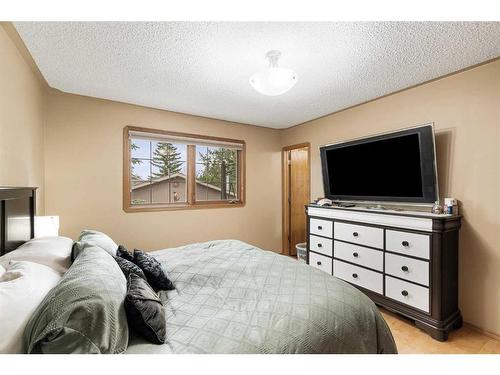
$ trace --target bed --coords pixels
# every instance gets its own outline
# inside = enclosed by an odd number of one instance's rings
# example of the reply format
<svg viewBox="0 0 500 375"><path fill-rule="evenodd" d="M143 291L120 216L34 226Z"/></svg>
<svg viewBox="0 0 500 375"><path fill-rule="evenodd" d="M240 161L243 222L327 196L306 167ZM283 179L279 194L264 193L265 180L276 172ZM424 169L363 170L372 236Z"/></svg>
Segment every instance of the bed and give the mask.
<svg viewBox="0 0 500 375"><path fill-rule="evenodd" d="M375 304L361 292L344 282L294 259L261 249L237 240L220 240L157 251L153 255L167 266L177 290L161 293L166 311L168 343L160 346L152 345L136 337L131 337L127 353L396 353L396 348L391 333Z"/></svg>
<svg viewBox="0 0 500 375"><path fill-rule="evenodd" d="M177 289L160 292L166 318L166 343L162 345L153 345L131 332L125 354L210 353L396 353L397 349L390 330L374 303L361 292L343 281L291 258L267 251L237 240L219 240L150 252L167 270ZM16 207L25 207L25 214L16 209L16 216L29 217L24 223L26 236L29 227L29 237L33 236L34 194L25 194L20 198L29 203L17 203ZM5 223L12 221L3 199L7 195L5 190L0 195L2 202L2 244L9 243Z"/></svg>

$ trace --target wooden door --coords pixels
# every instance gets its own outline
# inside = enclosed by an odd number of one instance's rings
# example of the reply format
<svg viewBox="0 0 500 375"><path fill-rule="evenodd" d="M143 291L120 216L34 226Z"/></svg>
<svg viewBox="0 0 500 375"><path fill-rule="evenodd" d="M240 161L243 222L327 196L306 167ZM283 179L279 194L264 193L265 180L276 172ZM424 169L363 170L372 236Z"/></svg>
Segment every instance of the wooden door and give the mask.
<svg viewBox="0 0 500 375"><path fill-rule="evenodd" d="M303 144L284 149L284 189L284 193L285 197L284 202L284 253L288 255L296 255L296 244L306 242L306 216L304 206L309 203L310 199L309 145Z"/></svg>

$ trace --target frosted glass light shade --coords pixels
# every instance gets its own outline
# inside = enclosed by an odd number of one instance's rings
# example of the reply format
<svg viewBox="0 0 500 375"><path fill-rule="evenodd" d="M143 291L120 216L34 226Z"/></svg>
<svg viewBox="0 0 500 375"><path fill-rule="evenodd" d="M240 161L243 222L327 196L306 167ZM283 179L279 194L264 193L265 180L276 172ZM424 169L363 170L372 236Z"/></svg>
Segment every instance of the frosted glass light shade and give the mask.
<svg viewBox="0 0 500 375"><path fill-rule="evenodd" d="M268 69L255 73L250 77L249 82L256 91L264 95L275 96L283 94L290 90L296 83L298 79L297 74L292 70L287 68L273 67L269 67Z"/></svg>

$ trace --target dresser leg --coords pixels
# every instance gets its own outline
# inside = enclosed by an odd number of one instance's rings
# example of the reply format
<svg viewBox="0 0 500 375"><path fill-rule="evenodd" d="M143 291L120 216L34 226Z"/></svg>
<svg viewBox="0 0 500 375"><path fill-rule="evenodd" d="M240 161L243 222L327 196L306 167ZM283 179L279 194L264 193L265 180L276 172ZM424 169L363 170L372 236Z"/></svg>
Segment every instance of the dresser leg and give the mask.
<svg viewBox="0 0 500 375"><path fill-rule="evenodd" d="M448 339L448 335L450 331L456 329L460 329L463 324L463 320L459 310L453 319L453 320L441 328L437 328L423 322L416 320L415 321L416 326L423 330L427 333L433 338L439 341L445 341Z"/></svg>
<svg viewBox="0 0 500 375"><path fill-rule="evenodd" d="M453 325L453 329L460 329L463 325L463 319L461 315L459 315L459 316L456 321L455 321Z"/></svg>
<svg viewBox="0 0 500 375"><path fill-rule="evenodd" d="M430 335L434 339L442 342L447 341L448 337L448 330L446 329L438 329L434 327L428 325L419 321L415 321L416 326L423 330Z"/></svg>

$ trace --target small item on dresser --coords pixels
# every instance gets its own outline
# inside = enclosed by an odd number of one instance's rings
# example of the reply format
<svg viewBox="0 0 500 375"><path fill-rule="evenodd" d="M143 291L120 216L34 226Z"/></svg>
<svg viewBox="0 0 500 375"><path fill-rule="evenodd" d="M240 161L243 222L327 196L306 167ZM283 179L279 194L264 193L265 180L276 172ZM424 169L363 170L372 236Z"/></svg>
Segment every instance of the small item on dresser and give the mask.
<svg viewBox="0 0 500 375"><path fill-rule="evenodd" d="M127 285L127 293L124 304L128 323L130 328L149 341L155 344L164 344L166 335L166 324L165 313L160 299L157 294L145 280L133 273L128 276Z"/></svg>
<svg viewBox="0 0 500 375"><path fill-rule="evenodd" d="M435 214L442 214L443 212L443 208L440 204L439 201L435 201L435 202L431 210L432 213Z"/></svg>
<svg viewBox="0 0 500 375"><path fill-rule="evenodd" d="M348 208L355 207L356 205L352 203L338 203L338 207L344 208Z"/></svg>
<svg viewBox="0 0 500 375"><path fill-rule="evenodd" d="M332 200L325 198L321 198L323 199L318 200L316 204L320 206L332 206L333 204Z"/></svg>
<svg viewBox="0 0 500 375"><path fill-rule="evenodd" d="M446 198L444 199L445 207L445 213L450 214L454 214L454 215L458 214L458 206L456 198Z"/></svg>
<svg viewBox="0 0 500 375"><path fill-rule="evenodd" d="M147 280L152 287L157 291L162 290L174 290L175 286L169 278L167 272L159 261L152 256L138 249L134 249L134 263L140 267L143 271L146 276Z"/></svg>

